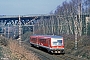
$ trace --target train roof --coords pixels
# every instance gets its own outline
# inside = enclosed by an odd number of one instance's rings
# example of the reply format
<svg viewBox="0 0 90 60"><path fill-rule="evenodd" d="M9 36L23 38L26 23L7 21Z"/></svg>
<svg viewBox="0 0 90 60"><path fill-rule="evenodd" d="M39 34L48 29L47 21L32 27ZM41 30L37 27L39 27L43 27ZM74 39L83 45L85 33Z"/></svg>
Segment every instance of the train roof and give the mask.
<svg viewBox="0 0 90 60"><path fill-rule="evenodd" d="M33 36L40 37L51 38L64 38L62 36L52 35L31 35Z"/></svg>

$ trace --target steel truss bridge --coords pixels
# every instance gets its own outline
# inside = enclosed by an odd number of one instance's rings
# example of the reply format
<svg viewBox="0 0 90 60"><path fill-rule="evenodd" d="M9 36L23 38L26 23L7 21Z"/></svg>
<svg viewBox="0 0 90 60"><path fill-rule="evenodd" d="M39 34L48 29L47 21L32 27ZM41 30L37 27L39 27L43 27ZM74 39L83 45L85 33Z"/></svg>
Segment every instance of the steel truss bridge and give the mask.
<svg viewBox="0 0 90 60"><path fill-rule="evenodd" d="M12 15L1 15L0 18L0 26L7 26L5 25L10 24L14 26L15 25L21 25L19 24L24 25L28 25L26 24L30 25L33 25L37 20L41 19L41 17L45 18L49 18L51 16L49 15L14 15L16 16ZM20 17L20 22L19 20Z"/></svg>
<svg viewBox="0 0 90 60"><path fill-rule="evenodd" d="M0 15L0 34L1 34L9 38L12 37L18 36L18 34L20 39L21 37L22 31L22 27L25 26L29 26L30 30L31 30L35 30L34 29L34 27L33 27L36 22L37 24L37 21L42 19L46 19L50 18L51 15ZM33 35L34 33L34 31L33 31ZM11 36L10 34L11 32ZM13 32L13 33L12 34L12 32Z"/></svg>

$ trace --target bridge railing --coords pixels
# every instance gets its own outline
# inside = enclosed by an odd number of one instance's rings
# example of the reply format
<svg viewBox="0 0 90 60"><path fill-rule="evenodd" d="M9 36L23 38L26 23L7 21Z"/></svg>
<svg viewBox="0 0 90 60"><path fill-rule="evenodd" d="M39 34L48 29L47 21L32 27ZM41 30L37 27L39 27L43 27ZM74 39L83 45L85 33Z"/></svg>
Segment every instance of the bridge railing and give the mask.
<svg viewBox="0 0 90 60"><path fill-rule="evenodd" d="M27 15L0 15L0 18L11 18L20 17L18 16L23 17L30 17L41 16L50 16L50 14L29 14Z"/></svg>

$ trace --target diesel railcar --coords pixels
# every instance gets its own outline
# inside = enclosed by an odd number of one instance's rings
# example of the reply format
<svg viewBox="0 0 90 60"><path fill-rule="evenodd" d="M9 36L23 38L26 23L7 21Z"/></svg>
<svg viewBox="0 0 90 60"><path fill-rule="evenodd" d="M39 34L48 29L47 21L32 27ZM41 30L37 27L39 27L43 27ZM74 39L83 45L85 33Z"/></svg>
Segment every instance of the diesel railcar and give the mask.
<svg viewBox="0 0 90 60"><path fill-rule="evenodd" d="M64 50L64 41L62 36L58 36L50 35L33 35L31 36L30 37L30 44L39 48L45 48L48 52L53 53L65 53Z"/></svg>

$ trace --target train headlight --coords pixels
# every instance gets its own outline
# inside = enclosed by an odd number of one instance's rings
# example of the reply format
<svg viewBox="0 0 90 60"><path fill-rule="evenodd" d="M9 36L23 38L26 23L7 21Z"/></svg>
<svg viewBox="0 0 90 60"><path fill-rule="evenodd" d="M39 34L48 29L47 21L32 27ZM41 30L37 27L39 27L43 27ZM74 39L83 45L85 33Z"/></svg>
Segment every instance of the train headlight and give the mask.
<svg viewBox="0 0 90 60"><path fill-rule="evenodd" d="M60 53L60 51L57 52Z"/></svg>
<svg viewBox="0 0 90 60"><path fill-rule="evenodd" d="M57 53L57 51L54 52Z"/></svg>

